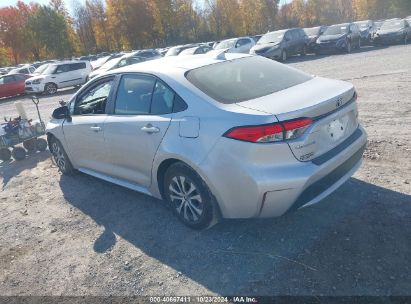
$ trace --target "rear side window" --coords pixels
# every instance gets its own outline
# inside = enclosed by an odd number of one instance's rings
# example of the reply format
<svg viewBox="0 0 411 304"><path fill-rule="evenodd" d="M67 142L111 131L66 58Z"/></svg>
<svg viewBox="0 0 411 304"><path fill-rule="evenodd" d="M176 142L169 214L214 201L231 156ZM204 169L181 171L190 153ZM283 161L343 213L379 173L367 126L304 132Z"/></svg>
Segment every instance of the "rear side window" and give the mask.
<svg viewBox="0 0 411 304"><path fill-rule="evenodd" d="M287 66L259 56L253 56L214 64L198 68L190 71L186 74L186 78L196 87L209 96L220 103L229 104L253 99L271 94L305 82L313 78L312 76Z"/></svg>
<svg viewBox="0 0 411 304"><path fill-rule="evenodd" d="M82 62L80 63L78 63L70 64L70 70L72 71L81 69L85 69L86 67L86 63Z"/></svg>

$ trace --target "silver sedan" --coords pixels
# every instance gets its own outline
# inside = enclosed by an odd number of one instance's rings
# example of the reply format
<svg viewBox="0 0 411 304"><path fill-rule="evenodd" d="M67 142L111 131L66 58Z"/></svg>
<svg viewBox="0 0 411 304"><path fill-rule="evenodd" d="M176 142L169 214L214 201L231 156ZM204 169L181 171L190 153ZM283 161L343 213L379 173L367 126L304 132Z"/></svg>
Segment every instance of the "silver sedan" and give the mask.
<svg viewBox="0 0 411 304"><path fill-rule="evenodd" d="M90 81L71 98L67 105L56 109L47 127L48 141L54 160L63 174L71 174L78 170L96 177L167 201L179 219L191 228L200 229L211 226L222 218L236 218L275 217L318 202L342 185L360 166L366 142L366 133L359 124L355 90L350 83L313 76L263 57L220 52L207 55L170 57L113 70Z"/></svg>

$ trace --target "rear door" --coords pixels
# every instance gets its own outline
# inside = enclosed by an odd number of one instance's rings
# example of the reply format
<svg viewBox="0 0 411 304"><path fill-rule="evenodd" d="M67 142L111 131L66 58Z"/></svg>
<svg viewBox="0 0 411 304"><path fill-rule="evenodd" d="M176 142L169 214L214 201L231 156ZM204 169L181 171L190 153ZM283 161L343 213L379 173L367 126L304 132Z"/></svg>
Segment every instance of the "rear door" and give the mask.
<svg viewBox="0 0 411 304"><path fill-rule="evenodd" d="M145 187L151 186L151 175L152 163L157 150L169 126L172 117L173 105L175 94L168 86L154 76L141 74L125 74L120 79L112 112L106 120L104 128L107 148L113 169L112 174L119 178L133 182Z"/></svg>
<svg viewBox="0 0 411 304"><path fill-rule="evenodd" d="M90 83L69 105L72 120L63 122L63 131L68 152L72 161L77 167L107 174L110 170L104 139L104 123L107 119L106 108L107 103L111 96L111 92L114 81L114 77L107 77Z"/></svg>
<svg viewBox="0 0 411 304"><path fill-rule="evenodd" d="M86 77L87 77L86 68L86 63L84 62L77 62L79 63L74 63L70 64L70 72L69 72L71 80L70 82L70 86L80 85L84 83L85 83Z"/></svg>
<svg viewBox="0 0 411 304"><path fill-rule="evenodd" d="M57 85L60 88L71 86L72 79L70 71L70 67L69 64L62 64L57 66L56 70L52 76L51 77L51 78Z"/></svg>

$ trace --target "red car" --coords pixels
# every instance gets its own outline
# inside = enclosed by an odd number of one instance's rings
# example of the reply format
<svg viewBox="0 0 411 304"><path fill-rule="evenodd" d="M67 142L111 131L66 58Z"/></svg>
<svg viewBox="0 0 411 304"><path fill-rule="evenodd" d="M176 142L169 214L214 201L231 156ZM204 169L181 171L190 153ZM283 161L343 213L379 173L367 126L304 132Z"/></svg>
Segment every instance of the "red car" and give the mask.
<svg viewBox="0 0 411 304"><path fill-rule="evenodd" d="M20 74L12 74L10 75L6 75L0 76L0 98L18 95L19 94L24 94L25 90L25 80L30 77L32 77L30 75Z"/></svg>

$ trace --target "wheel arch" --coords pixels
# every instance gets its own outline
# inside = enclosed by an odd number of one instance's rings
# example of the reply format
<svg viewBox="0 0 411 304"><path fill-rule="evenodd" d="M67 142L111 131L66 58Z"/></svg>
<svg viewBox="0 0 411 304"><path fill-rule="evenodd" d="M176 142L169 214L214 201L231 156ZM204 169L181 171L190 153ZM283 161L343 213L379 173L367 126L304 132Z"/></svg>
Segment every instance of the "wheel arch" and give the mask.
<svg viewBox="0 0 411 304"><path fill-rule="evenodd" d="M218 194L212 184L208 179L203 173L200 168L191 162L187 161L177 157L171 156L168 158L166 158L159 162L159 164L156 168L154 172L153 177L155 176L156 187L154 188L158 188L152 190L158 190L159 198L165 199L164 194L164 180L165 174L169 167L178 162L182 163L190 168L202 179L209 189L214 199L217 215L218 219L222 217L221 206L220 208L219 198Z"/></svg>

